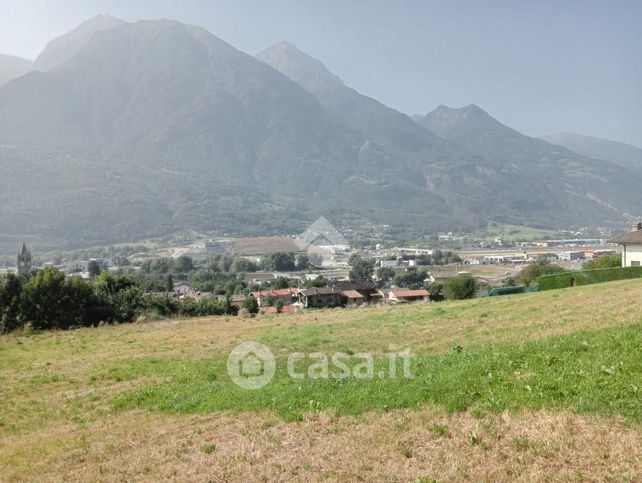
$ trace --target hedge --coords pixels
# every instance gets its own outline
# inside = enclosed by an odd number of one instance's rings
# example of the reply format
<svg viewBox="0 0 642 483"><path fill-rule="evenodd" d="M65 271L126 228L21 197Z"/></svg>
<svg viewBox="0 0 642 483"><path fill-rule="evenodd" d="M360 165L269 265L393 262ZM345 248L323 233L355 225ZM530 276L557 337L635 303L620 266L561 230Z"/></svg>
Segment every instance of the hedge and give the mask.
<svg viewBox="0 0 642 483"><path fill-rule="evenodd" d="M538 278L539 290L548 290L613 281L627 279L642 278L642 267L619 267L617 268L596 269L590 270L565 272L558 274L543 276Z"/></svg>
<svg viewBox="0 0 642 483"><path fill-rule="evenodd" d="M520 286L518 287L506 287L494 288L490 291L489 296L497 296L517 294L536 292L539 290L538 287L528 287Z"/></svg>

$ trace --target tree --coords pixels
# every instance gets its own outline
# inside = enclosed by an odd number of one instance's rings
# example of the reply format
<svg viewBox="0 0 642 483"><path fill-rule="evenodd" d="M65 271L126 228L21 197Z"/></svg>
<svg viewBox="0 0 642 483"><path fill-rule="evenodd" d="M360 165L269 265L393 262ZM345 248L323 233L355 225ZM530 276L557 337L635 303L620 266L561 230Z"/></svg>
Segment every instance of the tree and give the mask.
<svg viewBox="0 0 642 483"><path fill-rule="evenodd" d="M371 280L374 272L374 265L375 263L373 259L364 259L357 255L352 255L349 260L349 264L351 268L349 275L350 279L354 281L359 280Z"/></svg>
<svg viewBox="0 0 642 483"><path fill-rule="evenodd" d="M294 253L277 252L268 254L261 259L261 268L270 271L288 271L295 270L296 266Z"/></svg>
<svg viewBox="0 0 642 483"><path fill-rule="evenodd" d="M276 289L284 289L289 288L290 284L290 283L289 279L285 277L279 276L273 282L273 287Z"/></svg>
<svg viewBox="0 0 642 483"><path fill-rule="evenodd" d="M165 290L168 292L172 292L174 287L174 283L173 276L170 274L168 274L165 281Z"/></svg>
<svg viewBox="0 0 642 483"><path fill-rule="evenodd" d="M550 263L545 258L541 258L536 261L526 266L515 278L515 279L519 284L529 286L536 283L539 277L546 275L564 272L566 271L564 268Z"/></svg>
<svg viewBox="0 0 642 483"><path fill-rule="evenodd" d="M322 276L317 276L317 277L311 280L306 280L300 285L304 288L318 288L326 286L329 282L329 280Z"/></svg>
<svg viewBox="0 0 642 483"><path fill-rule="evenodd" d="M430 300L436 302L444 301L445 297L443 292L444 290L444 284L440 282L434 282L427 285L427 289L430 293Z"/></svg>
<svg viewBox="0 0 642 483"><path fill-rule="evenodd" d="M238 258L234 260L231 266L231 271L237 273L241 273L254 272L258 271L259 267L254 261L248 259L242 258Z"/></svg>
<svg viewBox="0 0 642 483"><path fill-rule="evenodd" d="M380 286L385 286L395 277L396 273L394 269L389 267L382 267L378 269L377 274L379 281Z"/></svg>
<svg viewBox="0 0 642 483"><path fill-rule="evenodd" d="M312 266L310 258L307 254L299 254L296 258L296 266L298 270L304 271L309 269L313 267Z"/></svg>
<svg viewBox="0 0 642 483"><path fill-rule="evenodd" d="M0 278L0 332L10 332L18 328L22 325L20 305L20 301L22 290L22 282L20 278L14 274L8 274Z"/></svg>
<svg viewBox="0 0 642 483"><path fill-rule="evenodd" d="M194 266L193 259L187 256L179 256L174 262L173 267L175 272L180 273L188 273L193 270Z"/></svg>
<svg viewBox="0 0 642 483"><path fill-rule="evenodd" d="M101 268L99 264L96 260L93 260L89 261L87 270L90 277L93 278L97 276L101 273Z"/></svg>
<svg viewBox="0 0 642 483"><path fill-rule="evenodd" d="M406 287L412 289L417 289L424 286L425 281L428 276L427 272L424 270L410 270L394 277L394 284L399 287Z"/></svg>
<svg viewBox="0 0 642 483"><path fill-rule="evenodd" d="M52 267L47 267L34 275L25 285L21 295L21 310L24 320L31 322L34 328L39 330L54 329L66 329L74 326L89 325L95 322L95 318L88 312L95 307L95 299L91 286L81 279L77 278L66 281L64 273Z"/></svg>
<svg viewBox="0 0 642 483"><path fill-rule="evenodd" d="M617 268L622 267L622 259L621 254L615 254L611 255L601 256L591 260L586 261L583 265L583 269L589 270L592 269Z"/></svg>
<svg viewBox="0 0 642 483"><path fill-rule="evenodd" d="M149 268L150 272L160 273L164 274L169 272L173 269L174 261L172 258L164 258L157 258L150 261Z"/></svg>
<svg viewBox="0 0 642 483"><path fill-rule="evenodd" d="M143 293L135 279L128 275L115 275L107 272L103 272L94 280L94 289L100 308L100 319L110 322L131 322L144 305Z"/></svg>
<svg viewBox="0 0 642 483"><path fill-rule="evenodd" d="M457 277L452 278L446 282L444 289L444 294L447 299L454 300L470 299L474 297L477 290L477 284L474 278L469 275L462 275Z"/></svg>
<svg viewBox="0 0 642 483"><path fill-rule="evenodd" d="M254 296L250 295L245 298L243 305L244 308L249 314L254 315L258 313L259 311L259 307L257 299Z"/></svg>

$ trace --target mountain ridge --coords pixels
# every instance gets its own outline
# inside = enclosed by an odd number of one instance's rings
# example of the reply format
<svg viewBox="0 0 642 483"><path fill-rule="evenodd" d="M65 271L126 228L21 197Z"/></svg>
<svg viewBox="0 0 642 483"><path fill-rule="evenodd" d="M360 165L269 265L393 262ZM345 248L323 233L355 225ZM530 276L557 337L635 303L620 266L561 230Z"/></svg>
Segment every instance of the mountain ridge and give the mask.
<svg viewBox="0 0 642 483"><path fill-rule="evenodd" d="M35 70L48 71L53 69L69 60L84 47L91 38L94 33L107 30L123 24L124 21L106 14L102 14L93 17L83 22L70 31L48 42L43 52L35 59L34 66Z"/></svg>
<svg viewBox="0 0 642 483"><path fill-rule="evenodd" d="M540 136L540 139L550 143L560 145L566 148L584 155L599 159L603 159L627 167L642 168L642 150L640 147L625 143L601 138L573 133L559 133L555 134Z"/></svg>
<svg viewBox="0 0 642 483"><path fill-rule="evenodd" d="M33 61L12 55L0 54L0 87L10 81L23 75L33 69Z"/></svg>
<svg viewBox="0 0 642 483"><path fill-rule="evenodd" d="M0 206L0 227L8 244L26 236L58 246L101 244L163 236L187 229L242 235L298 233L322 214L339 226L386 226L392 232L418 235L454 228L472 231L490 221L564 228L592 223L620 223L627 204L642 203L635 174L623 176L614 165L585 158L560 147L522 136L475 106L454 114L442 108L443 136L423 127L406 115L352 89L318 61L287 43L280 43L254 57L240 51L204 29L171 20L150 20L120 24L90 33L64 51L65 60L49 71L34 70L0 88ZM451 117L457 130L464 121L471 127L461 139L450 139L446 128ZM507 136L516 140L494 149ZM486 136L493 142L474 145Z"/></svg>

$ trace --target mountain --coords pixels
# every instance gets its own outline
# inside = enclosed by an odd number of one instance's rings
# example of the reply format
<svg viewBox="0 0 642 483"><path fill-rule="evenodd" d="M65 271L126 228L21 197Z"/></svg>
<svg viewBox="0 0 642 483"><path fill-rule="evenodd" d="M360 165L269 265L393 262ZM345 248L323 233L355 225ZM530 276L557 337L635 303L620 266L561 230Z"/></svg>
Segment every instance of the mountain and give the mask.
<svg viewBox="0 0 642 483"><path fill-rule="evenodd" d="M13 79L19 77L29 71L33 68L33 63L29 60L8 55L0 54L0 86L1 86Z"/></svg>
<svg viewBox="0 0 642 483"><path fill-rule="evenodd" d="M513 155L516 149L523 147L528 151L540 149L546 145L539 141L529 138L502 124L476 105L471 105L456 109L442 105L417 121L420 125L444 138L458 143L486 156L491 160Z"/></svg>
<svg viewBox="0 0 642 483"><path fill-rule="evenodd" d="M360 145L347 130L330 121L314 97L267 65L237 50L202 29L170 21L149 21L126 24L96 33L74 57L50 72L35 71L0 89L0 157L2 161L0 221L4 234L30 233L64 242L70 236L79 243L157 235L188 227L266 230L280 230L284 222L297 217L296 199L302 195L327 197L332 180L351 171Z"/></svg>
<svg viewBox="0 0 642 483"><path fill-rule="evenodd" d="M561 133L542 136L540 138L550 143L559 145L581 154L595 158L609 161L626 167L637 168L642 168L642 149L635 146L624 143L572 133Z"/></svg>
<svg viewBox="0 0 642 483"><path fill-rule="evenodd" d="M78 53L89 41L94 33L107 30L123 24L122 20L106 15L99 15L82 23L77 27L71 31L49 42L44 50L37 58L34 65L37 70L46 71L51 70L64 63Z"/></svg>
<svg viewBox="0 0 642 483"><path fill-rule="evenodd" d="M322 214L335 225L353 228L387 225L392 233L408 237L447 229L471 231L489 221L554 228L620 224L627 207L641 205L640 178L606 162L583 157L563 148L511 132L512 142L504 131L487 148L424 128L407 116L349 88L320 63L286 43L261 54L263 61L239 51L205 30L169 20L124 23L91 33L76 52L50 71L33 70L0 88L0 245L11 246L24 238L42 249L96 245L169 235L186 229L243 235L299 233Z"/></svg>
<svg viewBox="0 0 642 483"><path fill-rule="evenodd" d="M300 85L315 96L331 117L342 124L359 131L367 138L383 146L408 152L419 152L423 150L431 150L432 155L436 149L459 151L432 133L420 128L410 117L386 106L373 98L368 97L345 85L339 77L332 73L320 62L287 42L281 42L258 54L257 58L270 65Z"/></svg>
<svg viewBox="0 0 642 483"><path fill-rule="evenodd" d="M622 182L620 170L614 165L580 156L570 151L524 135L502 124L476 105L456 109L441 106L427 115L411 118L347 86L321 62L286 42L280 42L256 56L298 83L317 98L328 114L335 120L360 132L383 158L376 168L394 176L407 172L414 172L418 179L425 180L425 189L445 201L446 212L454 212L454 218L470 225L474 219L493 219L508 222L563 228L584 223L607 224L621 218L631 207L631 198L623 197L622 192L633 193L633 199L642 200L635 183L641 179L636 175ZM414 163L420 170L407 171Z"/></svg>
<svg viewBox="0 0 642 483"><path fill-rule="evenodd" d="M513 206L517 202L523 209L530 205L549 210L551 221L559 216L558 209L574 210L576 219L591 219L590 211L594 210L596 215L592 219L613 220L615 214L626 217L635 210L642 198L637 187L641 181L639 172L631 172L612 163L583 156L561 146L551 144L543 140L526 136L498 121L478 106L471 105L460 108L451 108L443 105L416 121L421 125L444 138L463 145L484 157L486 169L498 182L499 199Z"/></svg>

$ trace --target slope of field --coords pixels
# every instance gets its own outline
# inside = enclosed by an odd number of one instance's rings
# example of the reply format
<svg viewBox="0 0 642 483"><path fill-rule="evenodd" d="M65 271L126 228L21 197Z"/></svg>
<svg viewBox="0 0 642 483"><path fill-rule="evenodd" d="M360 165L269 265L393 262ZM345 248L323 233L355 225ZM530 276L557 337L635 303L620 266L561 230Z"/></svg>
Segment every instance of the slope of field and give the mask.
<svg viewBox="0 0 642 483"><path fill-rule="evenodd" d="M63 332L0 336L0 480L238 480L387 480L391 481L592 479L637 480L642 476L642 417L640 401L642 390L642 304L642 281L635 280L540 293L439 304L319 311L250 320L223 317L182 321L164 321ZM410 347L417 356L411 366L416 377L367 381L289 380L282 369L290 352L372 352L380 365L391 344L400 349ZM267 344L278 358L276 379L259 391L242 391L232 384L224 369L227 355L234 346L249 339Z"/></svg>

